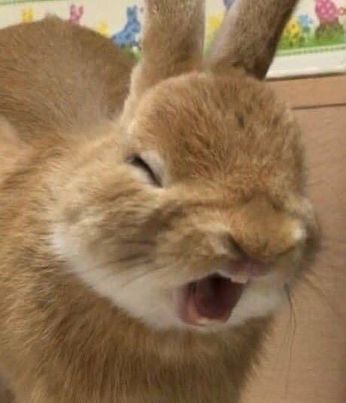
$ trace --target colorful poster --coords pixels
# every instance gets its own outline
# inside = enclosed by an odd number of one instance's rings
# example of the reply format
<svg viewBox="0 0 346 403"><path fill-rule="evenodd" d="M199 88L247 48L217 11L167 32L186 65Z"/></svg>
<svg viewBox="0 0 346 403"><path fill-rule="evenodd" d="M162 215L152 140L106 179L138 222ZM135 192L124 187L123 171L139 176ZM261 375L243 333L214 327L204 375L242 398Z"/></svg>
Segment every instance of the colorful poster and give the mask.
<svg viewBox="0 0 346 403"><path fill-rule="evenodd" d="M346 0L301 0L294 14L288 23L284 31L275 60L269 73L271 77L276 77L337 72L346 72ZM61 0L0 0L0 28L21 22L29 22L43 18L49 14L53 14L77 24L83 24L110 38L120 46L128 48L140 55L140 41L143 18L142 0L77 0L73 1ZM210 44L215 32L219 26L227 9L239 0L207 0L206 37L206 48Z"/></svg>

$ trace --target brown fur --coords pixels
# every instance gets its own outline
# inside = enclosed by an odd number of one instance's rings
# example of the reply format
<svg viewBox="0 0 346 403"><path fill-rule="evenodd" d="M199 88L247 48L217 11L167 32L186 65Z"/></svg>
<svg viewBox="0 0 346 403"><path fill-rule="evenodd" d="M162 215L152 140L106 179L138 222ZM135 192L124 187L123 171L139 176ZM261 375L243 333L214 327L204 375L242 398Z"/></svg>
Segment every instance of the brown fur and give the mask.
<svg viewBox="0 0 346 403"><path fill-rule="evenodd" d="M207 64L213 71L224 72L235 67L240 67L259 78L263 78L266 74L275 52L278 41L285 24L297 2L296 0L269 0L263 1L244 0L236 2L226 17L215 40L215 45L211 49Z"/></svg>
<svg viewBox="0 0 346 403"><path fill-rule="evenodd" d="M56 18L50 17L40 24L32 23L9 27L0 31L0 65L1 87L0 111L19 131L22 139L31 142L37 137L41 141L45 133L56 133L69 130L85 128L106 117L111 118L120 113L128 90L129 78L134 62L130 57L114 47L110 41L104 40L96 33L81 27L70 24L63 24Z"/></svg>
<svg viewBox="0 0 346 403"><path fill-rule="evenodd" d="M278 271L289 272L295 263L300 267L316 234L314 217L304 197L304 164L299 131L291 115L264 84L248 76L240 69L224 69L221 74L201 71L201 1L148 1L143 60L134 71L126 109L120 119L110 122L110 118L118 116L127 93L132 60L111 45L109 41L87 30L52 19L0 31L0 111L12 125L0 121L0 154L3 162L0 170L0 369L15 395L17 403L157 403L217 403L236 402L250 368L256 358L268 319L252 319L242 326L208 334L172 329L159 331L135 319L87 286L70 269L69 257L57 255L51 245L52 229L58 224L73 243L73 250L82 255L90 251L97 261L111 265L114 272L130 272L139 264L148 263L152 272L165 268L160 279L163 286L177 285L208 272L207 263L220 258L208 240L222 241L214 226L223 223L244 254L276 264ZM165 163L167 174L164 179L165 191L155 191L135 179L125 160L131 152L156 149ZM291 230L297 221L305 223L308 235L307 242L297 245L292 241ZM263 62L247 63L255 57L252 48L235 64L254 74L258 64L264 72ZM265 12L253 16L260 32L272 43ZM280 13L270 16L271 30L278 32L287 16ZM228 243L225 259L233 258L238 252ZM225 59L223 51L212 55L213 62ZM268 66L272 56L271 52L264 57ZM180 18L187 15L190 19L180 25ZM159 32L164 38L151 41ZM192 16L199 16L194 26ZM166 56L173 49L173 59Z"/></svg>

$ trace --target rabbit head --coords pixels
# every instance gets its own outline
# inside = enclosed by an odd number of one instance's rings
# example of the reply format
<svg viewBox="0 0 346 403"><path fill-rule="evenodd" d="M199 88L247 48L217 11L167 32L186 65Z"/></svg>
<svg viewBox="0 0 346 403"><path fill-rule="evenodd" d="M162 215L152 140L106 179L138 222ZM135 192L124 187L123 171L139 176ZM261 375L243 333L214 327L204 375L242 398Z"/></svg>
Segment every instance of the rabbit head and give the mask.
<svg viewBox="0 0 346 403"><path fill-rule="evenodd" d="M203 59L204 4L201 0L179 1L147 0L142 59L133 71L130 93L116 131L111 129L109 134L75 151L56 193L57 205L52 241L55 251L67 262L67 266L100 295L110 299L119 309L155 328L212 331L242 324L251 319L270 315L285 298L285 292L304 269L307 255L314 249L317 232L313 210L304 193L304 160L299 128L291 114L262 81L271 62L282 28L296 2L292 0L266 0L255 4L250 0L238 0L228 13L207 56Z"/></svg>

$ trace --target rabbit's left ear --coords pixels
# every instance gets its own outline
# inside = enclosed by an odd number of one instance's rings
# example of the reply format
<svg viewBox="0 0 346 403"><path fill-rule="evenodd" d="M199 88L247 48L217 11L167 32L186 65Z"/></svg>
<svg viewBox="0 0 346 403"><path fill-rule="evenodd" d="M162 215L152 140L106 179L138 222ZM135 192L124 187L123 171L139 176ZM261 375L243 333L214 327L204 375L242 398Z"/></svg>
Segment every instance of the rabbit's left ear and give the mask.
<svg viewBox="0 0 346 403"><path fill-rule="evenodd" d="M145 14L144 29L141 44L142 52L141 59L132 74L130 90L130 94L125 106L125 115L131 115L136 104L145 91L160 81L201 67L204 42L204 16L205 0L145 0Z"/></svg>
<svg viewBox="0 0 346 403"><path fill-rule="evenodd" d="M226 73L235 67L239 67L260 79L264 78L271 63L283 29L298 0L236 0L225 17L221 27L217 34L206 61L206 67L214 72Z"/></svg>

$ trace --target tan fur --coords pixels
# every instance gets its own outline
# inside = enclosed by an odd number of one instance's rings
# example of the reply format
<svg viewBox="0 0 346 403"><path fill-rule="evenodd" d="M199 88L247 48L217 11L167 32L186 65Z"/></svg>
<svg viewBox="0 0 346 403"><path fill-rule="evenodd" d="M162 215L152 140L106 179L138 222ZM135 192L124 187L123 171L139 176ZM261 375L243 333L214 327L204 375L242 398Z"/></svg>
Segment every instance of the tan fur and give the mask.
<svg viewBox="0 0 346 403"><path fill-rule="evenodd" d="M156 0L146 0L144 33L141 45L143 53L142 60L136 67L132 75L132 81L131 92L127 102L123 119L128 120L142 95L148 88L165 79L200 68L202 61L202 55L204 44L204 14L205 0L182 0L177 2Z"/></svg>
<svg viewBox="0 0 346 403"><path fill-rule="evenodd" d="M207 274L216 261L235 258L239 252L270 263L272 268L285 277L298 277L317 238L314 215L304 195L304 162L299 130L291 115L266 86L243 72L260 63L247 61L257 57L242 50L237 60L244 69L224 68L221 73L203 72L200 40L203 2L195 1L148 1L143 61L135 68L125 113L119 115L127 93L132 60L98 35L55 19L0 30L0 111L11 124L0 122L0 179L0 370L15 395L17 403L221 403L235 403L251 367L256 359L269 318L254 318L239 326L208 333L173 328L158 330L135 318L84 283L71 268L79 258L107 267L110 275L140 273L170 288ZM127 161L129 154L156 151L164 162L163 189L155 189L137 179ZM255 7L251 16L270 45L273 41L264 12L257 16ZM54 232L57 228L67 241L68 253L54 250ZM281 30L286 14L279 13L277 22L270 15L271 32ZM299 242L291 235L298 224L304 226L308 237ZM224 60L224 45L222 53L214 52L211 60ZM264 64L269 65L272 55L269 51ZM106 276L99 281L109 282L111 278Z"/></svg>
<svg viewBox="0 0 346 403"><path fill-rule="evenodd" d="M102 40L95 32L70 24L63 24L56 18L50 17L40 24L30 23L11 27L1 30L0 41L0 70L1 84L0 113L16 126L25 141L32 141L38 136L41 142L43 135L49 131L51 135L63 131L85 128L106 117L111 118L120 112L128 91L129 77L134 61L113 46L110 41Z"/></svg>

